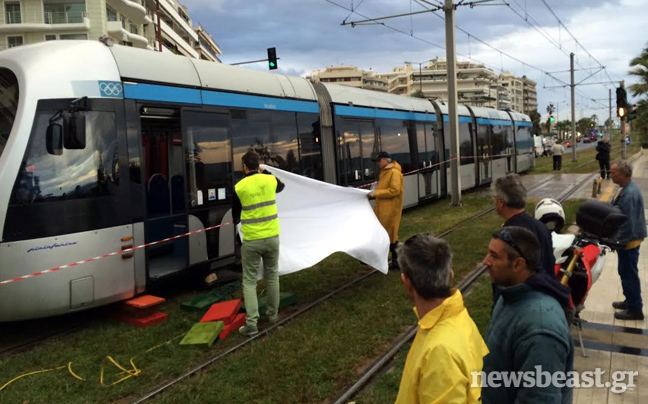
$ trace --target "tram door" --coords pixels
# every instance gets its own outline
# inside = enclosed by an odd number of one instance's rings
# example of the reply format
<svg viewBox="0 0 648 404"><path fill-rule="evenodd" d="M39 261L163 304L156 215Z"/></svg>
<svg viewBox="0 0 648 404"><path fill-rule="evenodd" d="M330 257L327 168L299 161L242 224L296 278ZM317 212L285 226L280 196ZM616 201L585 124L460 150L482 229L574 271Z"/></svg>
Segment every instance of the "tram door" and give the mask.
<svg viewBox="0 0 648 404"><path fill-rule="evenodd" d="M417 123L416 128L419 162L418 169L422 170L417 175L419 179L419 199L424 199L439 196L441 176L442 170L440 163L440 154L443 150L442 140L436 128L436 124L432 123Z"/></svg>
<svg viewBox="0 0 648 404"><path fill-rule="evenodd" d="M146 190L147 212L145 222L145 242L150 243L183 234L188 232L185 191L184 154L179 110L162 108L142 107L140 111L143 157L144 155L144 177ZM182 237L177 239L147 247L146 254L148 273L149 278L158 278L178 271L188 266L188 255L189 251L187 237Z"/></svg>
<svg viewBox="0 0 648 404"><path fill-rule="evenodd" d="M491 181L492 177L491 138L491 133L490 126L481 124L477 124L477 158L479 173L479 184L483 184Z"/></svg>

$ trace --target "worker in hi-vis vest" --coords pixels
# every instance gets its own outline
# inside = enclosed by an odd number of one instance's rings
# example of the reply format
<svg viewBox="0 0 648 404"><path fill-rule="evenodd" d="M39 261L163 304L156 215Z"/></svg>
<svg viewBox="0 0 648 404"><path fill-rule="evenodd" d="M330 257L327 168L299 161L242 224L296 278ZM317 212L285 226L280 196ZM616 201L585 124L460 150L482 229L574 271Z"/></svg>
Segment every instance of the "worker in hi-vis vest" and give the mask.
<svg viewBox="0 0 648 404"><path fill-rule="evenodd" d="M271 174L266 171L259 173L259 155L253 151L248 151L242 158L242 166L245 177L235 185L232 214L236 224L241 223L241 231L243 236L242 255L243 277L243 291L246 313L246 324L238 329L240 333L247 336L251 336L258 333L257 323L259 318L259 311L256 291L258 273L261 260L263 260L264 273L267 284L267 313L269 325L275 324L278 320L278 312L280 297L280 291L278 270L279 252L279 223L275 198L277 193L283 190L284 184Z"/></svg>

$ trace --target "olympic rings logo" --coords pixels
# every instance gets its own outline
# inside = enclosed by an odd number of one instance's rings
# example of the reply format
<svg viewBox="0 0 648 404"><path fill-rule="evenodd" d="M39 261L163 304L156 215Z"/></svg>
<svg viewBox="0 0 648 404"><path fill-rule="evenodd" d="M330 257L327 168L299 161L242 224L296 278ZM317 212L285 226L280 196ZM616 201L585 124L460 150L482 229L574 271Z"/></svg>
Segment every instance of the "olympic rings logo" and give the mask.
<svg viewBox="0 0 648 404"><path fill-rule="evenodd" d="M102 93L108 96L118 96L122 93L123 89L122 84L118 82L101 82L99 85L100 89Z"/></svg>

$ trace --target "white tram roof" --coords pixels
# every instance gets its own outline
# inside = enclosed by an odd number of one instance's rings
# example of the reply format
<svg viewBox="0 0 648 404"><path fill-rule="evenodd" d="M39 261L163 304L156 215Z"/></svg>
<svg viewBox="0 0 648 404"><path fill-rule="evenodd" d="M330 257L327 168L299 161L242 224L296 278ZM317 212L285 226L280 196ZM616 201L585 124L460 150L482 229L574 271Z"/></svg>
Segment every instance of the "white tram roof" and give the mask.
<svg viewBox="0 0 648 404"><path fill-rule="evenodd" d="M470 117L471 115L470 111L469 110L465 105L459 104L458 105L458 115L461 116L466 116ZM448 114L448 106L443 100L442 102L432 101L434 102L438 105L443 116Z"/></svg>
<svg viewBox="0 0 648 404"><path fill-rule="evenodd" d="M510 111L511 115L516 122L531 122L530 118L526 115L518 112L512 111Z"/></svg>
<svg viewBox="0 0 648 404"><path fill-rule="evenodd" d="M507 112L491 108L479 107L471 107L474 113L476 118L482 118L493 119L506 120L511 121L511 117L509 116Z"/></svg>
<svg viewBox="0 0 648 404"><path fill-rule="evenodd" d="M331 97L332 102L337 104L359 106L384 109L434 113L434 107L428 100L414 97L409 97L381 92L328 83L323 83Z"/></svg>
<svg viewBox="0 0 648 404"><path fill-rule="evenodd" d="M256 94L278 97L284 97L316 101L316 94L311 84L305 79L254 70L207 61L189 58L168 53L153 52L125 46L116 45L109 48L115 58L122 78L184 85L189 86Z"/></svg>

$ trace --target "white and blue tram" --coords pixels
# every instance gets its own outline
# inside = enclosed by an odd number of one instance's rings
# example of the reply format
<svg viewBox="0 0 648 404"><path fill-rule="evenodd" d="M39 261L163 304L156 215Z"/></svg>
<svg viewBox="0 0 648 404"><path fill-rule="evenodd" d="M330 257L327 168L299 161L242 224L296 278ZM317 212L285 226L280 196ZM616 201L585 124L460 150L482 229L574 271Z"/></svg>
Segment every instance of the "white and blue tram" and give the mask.
<svg viewBox="0 0 648 404"><path fill-rule="evenodd" d="M449 188L449 146L446 105L421 99L321 83L172 55L88 41L55 41L11 48L0 53L0 252L0 281L231 221L232 187L242 175L240 158L250 147L259 152L264 163L313 178L346 186L362 186L377 180L378 172L370 157L379 150L386 150L402 164L405 175L405 206L447 195ZM0 285L0 322L57 315L126 299L144 291L152 281L190 268L213 270L224 268L234 261L234 225L36 277ZM459 117L462 189L477 187L507 173L528 170L534 163L531 123L526 115L490 109L460 106Z"/></svg>

